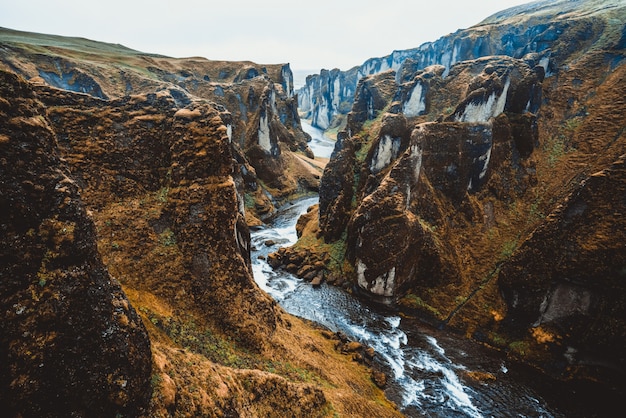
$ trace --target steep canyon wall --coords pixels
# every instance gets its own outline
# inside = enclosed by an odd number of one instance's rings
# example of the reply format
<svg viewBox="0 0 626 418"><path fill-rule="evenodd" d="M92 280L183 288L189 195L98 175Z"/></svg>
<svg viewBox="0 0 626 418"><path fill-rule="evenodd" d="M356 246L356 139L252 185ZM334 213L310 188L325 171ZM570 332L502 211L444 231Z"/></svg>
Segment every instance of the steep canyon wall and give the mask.
<svg viewBox="0 0 626 418"><path fill-rule="evenodd" d="M341 259L323 272L329 280L341 282L370 299L429 316L434 324L447 325L561 376L621 376L626 361L618 348L626 341L626 323L623 316L625 249L621 236L624 229L623 159L626 152L624 133L625 5L614 1L597 2L536 2L494 15L478 25L410 51L368 61L359 71L372 74L358 80L352 106L320 185L319 224L310 216L302 231L316 231L319 244L344 249Z"/></svg>

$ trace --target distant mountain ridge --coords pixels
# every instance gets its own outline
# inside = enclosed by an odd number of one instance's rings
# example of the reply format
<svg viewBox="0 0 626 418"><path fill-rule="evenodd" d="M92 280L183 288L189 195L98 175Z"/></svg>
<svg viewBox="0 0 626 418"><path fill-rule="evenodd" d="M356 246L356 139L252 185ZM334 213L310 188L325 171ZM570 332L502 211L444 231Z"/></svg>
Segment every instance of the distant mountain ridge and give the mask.
<svg viewBox="0 0 626 418"><path fill-rule="evenodd" d="M345 125L345 116L350 110L358 81L365 76L391 70L396 71L396 82L408 81L414 73L431 65L443 65L446 69L444 76L456 62L494 55L505 55L517 58L530 57L545 69L548 74L555 72L565 56L585 50L585 34L579 34L573 43L562 37L567 31L568 21L583 17L588 19L599 13L617 13L624 8L623 2L616 0L570 0L547 1L542 0L510 8L494 14L475 25L444 36L433 42L427 42L416 48L394 51L387 56L367 59L363 64L345 71L335 70L322 70L320 74L309 75L305 86L297 90L299 107L303 118L311 120L312 125L322 129L336 128Z"/></svg>

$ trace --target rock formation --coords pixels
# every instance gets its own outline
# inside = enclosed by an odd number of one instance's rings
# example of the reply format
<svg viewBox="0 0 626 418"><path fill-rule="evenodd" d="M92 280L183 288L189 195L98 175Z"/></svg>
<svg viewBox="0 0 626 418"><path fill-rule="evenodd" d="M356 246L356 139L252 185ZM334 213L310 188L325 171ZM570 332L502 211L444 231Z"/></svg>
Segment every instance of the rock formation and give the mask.
<svg viewBox="0 0 626 418"><path fill-rule="evenodd" d="M439 238L441 233L433 233L432 226L445 224L447 215L434 201L449 206L463 215L464 221L472 222L475 215L468 201L491 180L490 188L501 190L509 188L499 197L512 200L534 180L522 166L537 142L535 113L540 104L542 71L531 69L525 62L505 57L482 59L460 63L443 79L443 67L434 67L418 73L413 81L397 87L391 71L361 79L352 112L348 116L346 138L339 142L322 179L320 194L320 218L321 232L327 240L338 239L343 231L347 231L347 259L355 266L358 286L380 298L392 298L402 294L413 283L434 283L460 276L456 251ZM376 119L380 113L379 123L368 130L363 128L366 122ZM491 172L512 173L501 179L492 179ZM440 122L417 122L437 118ZM352 198L356 198L356 208L352 211ZM390 102L388 113L382 113ZM515 179L527 176L525 181ZM512 154L518 161L511 161Z"/></svg>
<svg viewBox="0 0 626 418"><path fill-rule="evenodd" d="M247 288L255 288L249 269L250 238L243 211L244 204L232 176L234 167L227 121L233 120L230 115L205 102L195 101L183 108L177 108L175 98L165 94L150 94L103 102L86 97L40 87L40 96L49 109L49 117L56 131L70 133L59 140L61 150L83 190L84 198L91 208L99 209L113 200L122 200L149 193L160 193L164 206L160 217L153 220L156 233L170 230L172 240L178 244L185 267L191 277L182 277L175 290L190 295L211 317L220 319L223 327L235 327L242 340L252 346L262 345L261 334L267 337L275 326L274 301L258 292L243 292ZM248 324L250 317L240 308L250 303L250 312L264 312L265 326L255 320L253 324ZM154 278L156 288L173 288L168 277ZM174 298L175 294L165 293L164 296ZM246 302L236 299L248 297Z"/></svg>
<svg viewBox="0 0 626 418"><path fill-rule="evenodd" d="M545 333L543 338L562 338L561 344L567 347L567 356L582 366L618 372L624 368L624 358L621 348L626 339L625 310L623 300L626 289L624 281L626 263L624 210L626 205L625 156L621 156L615 163L581 181L574 189L532 233L502 267L498 279L508 310L504 325L514 333L528 328Z"/></svg>
<svg viewBox="0 0 626 418"><path fill-rule="evenodd" d="M0 71L0 208L3 214L0 243L0 302L2 315L0 337L0 403L6 416L40 417L55 416L135 416L146 410L151 394L150 378L151 374L150 343L145 327L115 278L109 274L98 253L96 229L81 199L79 188L59 154L55 135L46 117L44 108L27 83L12 74Z"/></svg>
<svg viewBox="0 0 626 418"><path fill-rule="evenodd" d="M318 188L318 179L302 169L296 153L314 157L306 144L311 138L302 131L293 89L293 76L288 64L264 66L249 62L210 61L202 58L177 59L139 52L117 45L110 45L84 39L32 34L0 28L0 43L4 49L0 59L3 67L36 83L74 92L85 93L96 98L110 100L136 95L157 94L170 96L179 108L185 107L198 98L207 99L227 109L232 116L226 124L240 175L237 181L242 195L247 194L249 220L255 215L261 217L273 211L275 201L282 201L294 193L304 193Z"/></svg>
<svg viewBox="0 0 626 418"><path fill-rule="evenodd" d="M346 114L350 111L359 75L356 67L351 70L345 72L335 69L330 71L326 70L322 70L320 74L311 75L307 77L305 86L298 90L298 104L299 110L305 119L310 119L312 125L323 129L327 129L339 126L341 122L335 120L336 115Z"/></svg>
<svg viewBox="0 0 626 418"><path fill-rule="evenodd" d="M548 74L554 73L565 57L594 43L597 39L598 29L595 25L604 25L592 15L607 9L613 9L621 7L619 0L608 0L592 4L581 0L573 1L556 1L542 1L516 7L494 14L476 25L444 36L433 42L428 42L414 49L393 51L390 55L369 59L361 65L344 72L338 70L326 71L308 76L306 84L297 92L300 107L306 119L311 118L312 125L325 129L345 123L345 115L351 111L350 107L358 81L366 76L390 70L395 71L398 84L411 80L415 72L433 65L444 66L444 77L455 63L489 56L502 55L519 58L532 54ZM586 23L572 30L569 19L583 8L591 16Z"/></svg>

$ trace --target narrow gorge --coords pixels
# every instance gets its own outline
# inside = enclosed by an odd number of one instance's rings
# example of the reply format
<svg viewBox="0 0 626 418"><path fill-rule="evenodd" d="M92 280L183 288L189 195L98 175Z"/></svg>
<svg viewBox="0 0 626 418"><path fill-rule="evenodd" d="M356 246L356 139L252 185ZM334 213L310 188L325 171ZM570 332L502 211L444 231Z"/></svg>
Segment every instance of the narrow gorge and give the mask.
<svg viewBox="0 0 626 418"><path fill-rule="evenodd" d="M626 102L626 5L617 0L536 1L497 13L475 25L410 50L399 50L346 71L332 69L309 75L303 86L295 86L291 65L165 57L98 41L0 29L0 328L0 405L8 417L228 417L607 416L626 392L626 221Z"/></svg>

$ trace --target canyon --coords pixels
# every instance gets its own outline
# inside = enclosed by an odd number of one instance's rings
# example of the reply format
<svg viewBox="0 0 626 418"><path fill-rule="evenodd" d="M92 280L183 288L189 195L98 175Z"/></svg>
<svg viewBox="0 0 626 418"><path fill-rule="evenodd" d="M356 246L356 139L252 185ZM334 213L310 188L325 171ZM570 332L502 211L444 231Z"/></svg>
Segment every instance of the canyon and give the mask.
<svg viewBox="0 0 626 418"><path fill-rule="evenodd" d="M0 29L0 206L1 210L0 281L0 404L10 416L217 416L404 416L385 395L385 377L371 360L376 355L358 342L290 314L257 285L253 273L251 229L261 228L284 204L309 195L320 198L296 223L298 242L265 256L273 269L290 271L304 280L335 285L384 310L484 345L538 371L557 386L583 383L599 386L610 400L624 395L626 328L625 170L626 8L619 0L536 2L497 13L478 24L419 47L370 60L348 71L326 70L308 77L304 86L296 92L290 65L171 58L89 40ZM315 157L301 118L337 137L330 159ZM595 406L600 414L612 404Z"/></svg>
<svg viewBox="0 0 626 418"><path fill-rule="evenodd" d="M109 44L3 30L2 79L2 229L2 387L0 402L10 416L266 416L276 410L291 416L361 415L402 416L370 378L370 370L335 349L336 337L283 312L254 282L251 269L249 226L256 225L283 199L317 191L321 171L308 148L306 135L300 129L288 67L159 58Z"/></svg>

